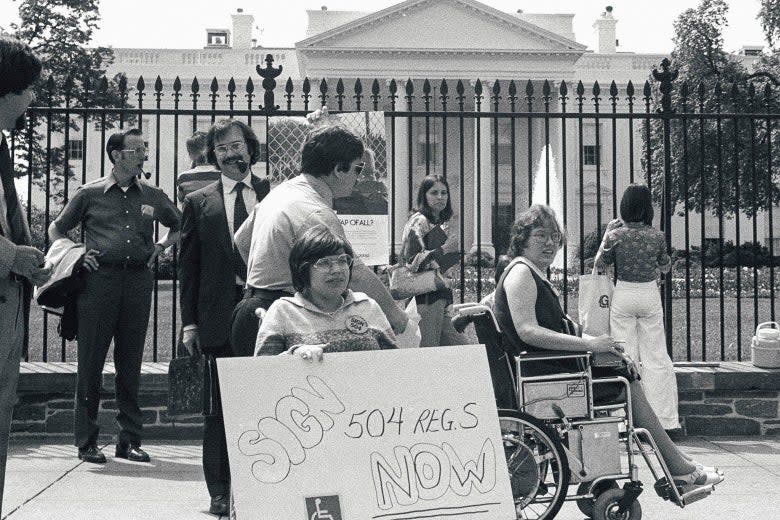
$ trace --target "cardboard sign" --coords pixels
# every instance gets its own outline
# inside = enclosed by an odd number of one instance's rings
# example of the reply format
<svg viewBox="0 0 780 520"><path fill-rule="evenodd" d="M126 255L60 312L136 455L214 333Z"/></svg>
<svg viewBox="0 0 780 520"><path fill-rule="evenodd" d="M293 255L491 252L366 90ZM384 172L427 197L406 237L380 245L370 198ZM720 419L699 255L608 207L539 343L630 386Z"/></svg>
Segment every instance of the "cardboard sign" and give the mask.
<svg viewBox="0 0 780 520"><path fill-rule="evenodd" d="M473 346L326 354L324 361L311 363L295 357L219 358L218 365L236 516L237 520L393 520L442 516L481 520L515 520L515 516L499 425L484 346Z"/></svg>

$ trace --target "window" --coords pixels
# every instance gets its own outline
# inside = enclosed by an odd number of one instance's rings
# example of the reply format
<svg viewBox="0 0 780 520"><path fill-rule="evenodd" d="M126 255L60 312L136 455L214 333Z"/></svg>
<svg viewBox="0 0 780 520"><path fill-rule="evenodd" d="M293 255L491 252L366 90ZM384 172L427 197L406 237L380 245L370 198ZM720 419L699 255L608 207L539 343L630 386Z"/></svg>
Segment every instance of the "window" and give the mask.
<svg viewBox="0 0 780 520"><path fill-rule="evenodd" d="M416 165L423 166L427 163L431 165L435 165L440 162L441 152L441 146L440 142L441 137L434 124L430 126L426 144L426 131L424 122L420 121L417 125Z"/></svg>
<svg viewBox="0 0 780 520"><path fill-rule="evenodd" d="M83 160L84 156L84 151L83 140L77 139L71 139L68 143L68 159L73 160Z"/></svg>
<svg viewBox="0 0 780 520"><path fill-rule="evenodd" d="M600 147L593 145L583 145L583 164L586 166L595 166L599 162L600 156Z"/></svg>
<svg viewBox="0 0 780 520"><path fill-rule="evenodd" d="M506 143L498 142L498 165L511 165L513 161L512 152L512 147L510 143ZM491 153L490 158L491 162L494 159L496 150L496 144L494 141L491 145Z"/></svg>

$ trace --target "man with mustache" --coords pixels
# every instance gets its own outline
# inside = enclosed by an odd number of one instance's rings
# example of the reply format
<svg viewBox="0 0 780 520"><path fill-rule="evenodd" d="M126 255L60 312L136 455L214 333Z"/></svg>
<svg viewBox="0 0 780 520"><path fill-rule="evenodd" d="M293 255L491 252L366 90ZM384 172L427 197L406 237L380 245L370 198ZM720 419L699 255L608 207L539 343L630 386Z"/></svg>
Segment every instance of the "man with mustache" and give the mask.
<svg viewBox="0 0 780 520"><path fill-rule="evenodd" d="M236 350L230 345L230 326L233 309L241 298L246 278L246 265L233 244L232 235L243 223L252 207L264 198L270 190L269 181L254 174L250 167L260 159L260 143L251 128L238 120L220 120L208 131L206 156L211 164L218 166L221 173L220 180L185 196L183 208L181 251L178 272L181 283L181 305L184 345L192 354L199 348L210 358L229 357L234 354L247 356L253 353ZM223 419L218 395L210 397L216 406L204 419L203 447L203 467L208 490L211 497L210 513L220 515L227 515L230 477ZM204 377L216 378L215 364L210 359Z"/></svg>
<svg viewBox="0 0 780 520"><path fill-rule="evenodd" d="M16 391L20 363L27 331L32 284L39 285L48 280L49 270L43 268L44 254L32 246L29 228L18 199L14 181L13 162L5 135L0 133L0 256L0 511L2 505L8 442L14 406L17 400ZM40 76L42 65L29 46L15 39L0 35L0 130L23 129L25 111L35 97L31 86Z"/></svg>
<svg viewBox="0 0 780 520"><path fill-rule="evenodd" d="M146 152L143 135L137 128L112 134L107 141L106 151L113 168L111 175L86 183L80 187L48 230L51 241L64 238L67 232L79 225L84 233L87 252L83 264L86 271L85 286L77 300L78 332L78 360L75 408L75 442L80 460L93 463L106 463L106 458L97 446L99 428L97 420L103 367L108 350L113 338L116 394L120 430L115 456L133 461L148 462L150 457L141 447L143 415L137 402L141 366L150 311L154 277L150 268L161 251L179 240L180 212L163 191L139 179ZM162 241L154 243L154 221L161 223L171 231Z"/></svg>
<svg viewBox="0 0 780 520"><path fill-rule="evenodd" d="M282 183L261 203L255 207L250 217L235 235L235 241L243 257L248 259L248 275L245 295L234 311L232 332L234 344L251 353L257 337L258 327L257 308L267 309L275 300L294 293L289 261L292 244L306 231L317 225L323 225L335 235L346 240L344 230L333 208L334 199L349 196L364 165L362 158L364 149L362 141L348 129L338 126L325 126L312 131L304 144L301 155L301 174ZM403 332L409 319L395 302L377 276L359 258L355 258L349 288L366 294L378 303L396 333Z"/></svg>

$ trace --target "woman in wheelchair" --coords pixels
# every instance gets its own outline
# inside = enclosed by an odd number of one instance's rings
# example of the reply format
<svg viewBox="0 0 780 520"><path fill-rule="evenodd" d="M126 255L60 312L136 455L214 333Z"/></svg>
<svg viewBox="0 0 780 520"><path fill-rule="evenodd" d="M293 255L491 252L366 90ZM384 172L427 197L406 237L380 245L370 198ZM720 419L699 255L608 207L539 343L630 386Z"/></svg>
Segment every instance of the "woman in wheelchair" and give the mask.
<svg viewBox="0 0 780 520"><path fill-rule="evenodd" d="M624 361L621 369L593 367L594 376L622 376L630 381L631 407L635 424L650 432L676 484L685 490L717 484L723 480L723 475L716 469L702 465L683 454L669 437L650 406L639 382L634 364L623 352L623 348L608 335L586 338L575 335L575 325L561 308L557 293L545 275L563 244L564 232L551 208L543 205L534 205L518 216L511 229L508 255L515 258L504 272L496 290L495 301L496 316L503 335L504 349L512 350L515 356L524 351L556 351L608 353L622 357ZM540 366L541 373L555 372L555 362Z"/></svg>

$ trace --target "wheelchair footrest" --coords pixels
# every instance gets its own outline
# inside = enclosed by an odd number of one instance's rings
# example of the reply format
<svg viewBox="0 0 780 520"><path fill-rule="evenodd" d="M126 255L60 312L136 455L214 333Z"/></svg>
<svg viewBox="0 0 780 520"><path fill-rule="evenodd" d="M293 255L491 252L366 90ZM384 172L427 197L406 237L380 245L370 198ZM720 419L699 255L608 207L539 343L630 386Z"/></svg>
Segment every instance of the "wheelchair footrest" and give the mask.
<svg viewBox="0 0 780 520"><path fill-rule="evenodd" d="M711 494L714 490L714 485L698 487L686 492L681 487L677 487L677 493L672 489L665 476L656 481L654 487L658 496L665 500L671 501L681 507L705 498ZM677 497L679 493L680 501Z"/></svg>

